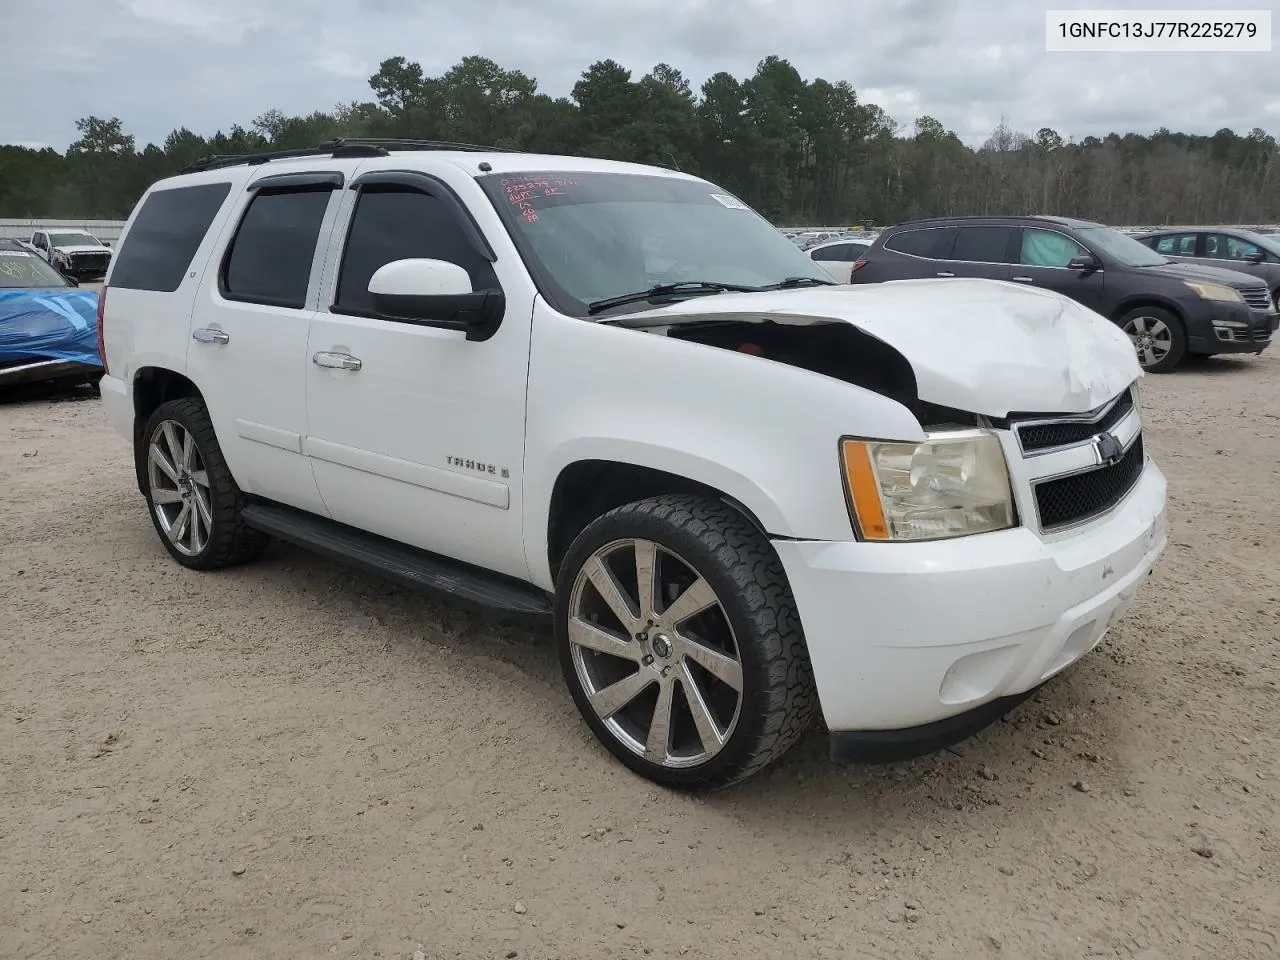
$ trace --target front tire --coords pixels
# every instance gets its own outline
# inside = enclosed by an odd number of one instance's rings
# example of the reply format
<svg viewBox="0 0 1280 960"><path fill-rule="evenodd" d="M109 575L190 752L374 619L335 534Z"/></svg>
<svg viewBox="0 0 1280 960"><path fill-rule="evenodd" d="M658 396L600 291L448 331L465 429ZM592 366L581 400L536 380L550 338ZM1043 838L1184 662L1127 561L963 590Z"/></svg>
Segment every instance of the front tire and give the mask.
<svg viewBox="0 0 1280 960"><path fill-rule="evenodd" d="M818 705L812 670L794 601L781 564L767 539L736 510L714 498L669 494L622 506L591 522L571 544L558 573L555 626L564 677L581 715L604 746L635 773L666 786L691 788L724 786L750 777L782 756L809 727Z"/></svg>
<svg viewBox="0 0 1280 960"><path fill-rule="evenodd" d="M1127 312L1116 321L1133 343L1139 364L1146 373L1161 373L1171 371L1182 361L1187 349L1187 336L1182 320L1166 308L1142 306Z"/></svg>
<svg viewBox="0 0 1280 960"><path fill-rule="evenodd" d="M241 514L244 499L224 459L204 402L189 396L161 404L148 419L141 436L145 447L139 451L145 479L144 489L153 525L170 555L185 567L201 570L212 570L244 563L261 555L268 537L244 524Z"/></svg>

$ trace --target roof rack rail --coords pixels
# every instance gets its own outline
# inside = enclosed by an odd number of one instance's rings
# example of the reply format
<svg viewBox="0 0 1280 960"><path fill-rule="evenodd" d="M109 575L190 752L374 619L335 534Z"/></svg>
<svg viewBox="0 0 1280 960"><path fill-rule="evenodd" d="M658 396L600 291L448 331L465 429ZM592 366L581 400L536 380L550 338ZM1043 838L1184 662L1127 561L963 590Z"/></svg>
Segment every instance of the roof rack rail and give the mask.
<svg viewBox="0 0 1280 960"><path fill-rule="evenodd" d="M196 160L179 171L183 174L241 165L258 165L274 160L313 156L387 156L391 150L429 150L471 152L517 152L509 148L443 141L399 138L337 138L319 144L315 147L247 154L213 155Z"/></svg>

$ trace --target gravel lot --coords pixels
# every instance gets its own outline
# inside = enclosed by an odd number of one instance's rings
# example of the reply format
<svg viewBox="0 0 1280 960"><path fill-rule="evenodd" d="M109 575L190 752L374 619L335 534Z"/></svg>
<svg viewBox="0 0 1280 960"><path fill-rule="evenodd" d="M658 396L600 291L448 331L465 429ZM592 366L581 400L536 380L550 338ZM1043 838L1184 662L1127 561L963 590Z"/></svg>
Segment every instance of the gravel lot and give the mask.
<svg viewBox="0 0 1280 960"><path fill-rule="evenodd" d="M1213 361L1145 383L1148 445L1171 480L1171 545L1136 608L1100 648L1001 723L952 751L890 768L834 768L816 732L778 769L734 791L697 799L664 792L629 775L592 742L562 686L548 635L489 624L278 544L255 566L218 574L191 574L168 560L144 514L124 442L109 431L94 397L0 403L0 957L415 957L697 957L898 958L1273 957L1280 948L1279 580L1273 547L1280 529L1280 352L1258 359Z"/></svg>

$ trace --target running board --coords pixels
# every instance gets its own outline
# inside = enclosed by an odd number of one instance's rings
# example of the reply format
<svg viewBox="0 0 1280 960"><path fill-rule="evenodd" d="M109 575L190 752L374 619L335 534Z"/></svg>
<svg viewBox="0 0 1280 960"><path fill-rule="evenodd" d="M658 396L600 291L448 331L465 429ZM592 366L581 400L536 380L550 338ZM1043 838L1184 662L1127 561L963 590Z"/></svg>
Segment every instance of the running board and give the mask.
<svg viewBox="0 0 1280 960"><path fill-rule="evenodd" d="M247 526L332 559L358 567L383 578L411 588L456 599L466 604L495 612L526 617L550 616L553 608L553 596L531 584L478 567L434 554L309 513L272 502L250 500L241 513Z"/></svg>

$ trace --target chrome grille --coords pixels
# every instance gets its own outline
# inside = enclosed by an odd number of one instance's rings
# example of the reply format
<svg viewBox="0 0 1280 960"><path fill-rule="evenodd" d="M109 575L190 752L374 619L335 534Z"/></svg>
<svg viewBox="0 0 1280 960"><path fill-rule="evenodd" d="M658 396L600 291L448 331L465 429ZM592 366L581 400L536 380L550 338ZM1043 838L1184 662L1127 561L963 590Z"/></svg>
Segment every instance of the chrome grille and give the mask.
<svg viewBox="0 0 1280 960"><path fill-rule="evenodd" d="M1119 461L1065 476L1041 481L1034 484L1035 502L1042 532L1049 532L1088 520L1108 511L1123 499L1137 483L1143 471L1145 461L1142 437L1139 433Z"/></svg>
<svg viewBox="0 0 1280 960"><path fill-rule="evenodd" d="M1249 287L1240 291L1243 298L1250 308L1264 310L1270 312L1272 308L1272 302L1267 288L1264 284L1256 287Z"/></svg>
<svg viewBox="0 0 1280 960"><path fill-rule="evenodd" d="M1133 389L1128 389L1095 411L1074 417L1063 417L1040 421L1030 421L1015 425L1015 431L1024 455L1043 452L1086 442L1098 433L1109 430L1126 417L1134 407Z"/></svg>

